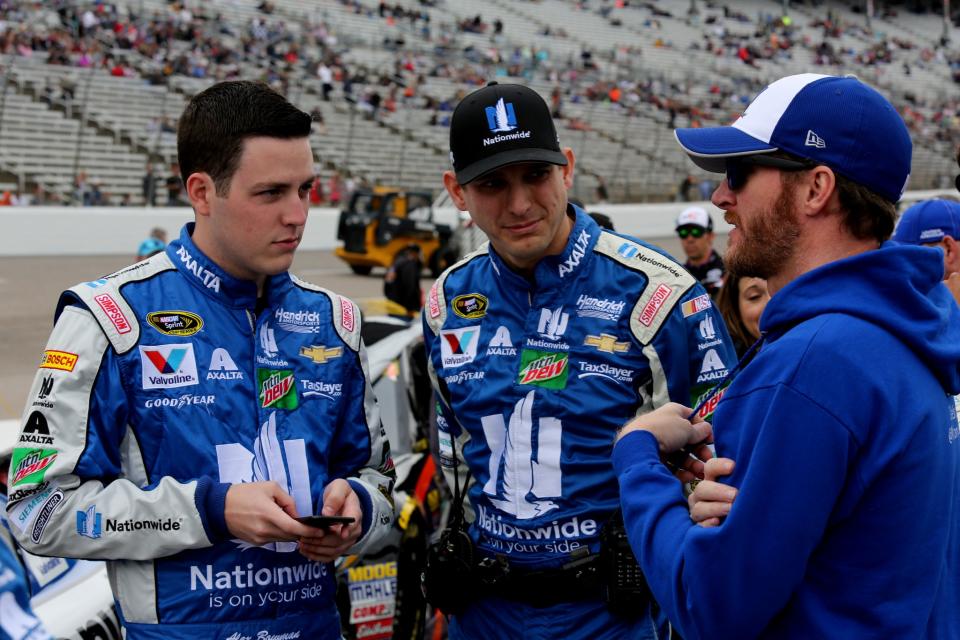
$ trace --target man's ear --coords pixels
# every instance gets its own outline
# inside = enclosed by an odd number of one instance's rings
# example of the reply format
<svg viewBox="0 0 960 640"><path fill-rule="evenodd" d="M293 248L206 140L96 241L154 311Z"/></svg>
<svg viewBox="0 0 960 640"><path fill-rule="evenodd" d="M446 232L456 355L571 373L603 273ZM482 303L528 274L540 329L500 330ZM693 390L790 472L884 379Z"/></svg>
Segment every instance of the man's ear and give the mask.
<svg viewBox="0 0 960 640"><path fill-rule="evenodd" d="M833 199L839 204L838 195L835 199L836 191L836 177L832 169L823 165L819 165L807 171L807 176L799 183L801 199L799 203L803 210L811 215L815 215L825 210Z"/></svg>
<svg viewBox="0 0 960 640"><path fill-rule="evenodd" d="M443 183L456 207L461 211L467 211L468 209L464 194L463 186L458 183L454 172L449 170L444 172L443 177Z"/></svg>
<svg viewBox="0 0 960 640"><path fill-rule="evenodd" d="M947 277L952 273L960 272L960 244L957 240L950 236L945 236L941 242L945 255L944 259L945 267L945 277Z"/></svg>
<svg viewBox="0 0 960 640"><path fill-rule="evenodd" d="M209 215L212 198L216 193L214 184L209 174L202 172L197 172L190 175L185 182L186 191L192 206L197 215Z"/></svg>
<svg viewBox="0 0 960 640"><path fill-rule="evenodd" d="M567 165L561 166L565 188L568 190L573 187L574 175L575 157L572 148L566 147L562 149L562 153L567 157Z"/></svg>

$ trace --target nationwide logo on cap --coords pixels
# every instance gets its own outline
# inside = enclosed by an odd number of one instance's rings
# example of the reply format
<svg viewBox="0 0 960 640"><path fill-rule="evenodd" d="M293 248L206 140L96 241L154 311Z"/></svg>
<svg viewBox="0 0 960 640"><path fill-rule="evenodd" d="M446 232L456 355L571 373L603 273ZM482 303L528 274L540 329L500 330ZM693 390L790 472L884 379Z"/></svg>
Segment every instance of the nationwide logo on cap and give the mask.
<svg viewBox="0 0 960 640"><path fill-rule="evenodd" d="M498 134L515 131L518 126L512 103L505 103L501 97L494 106L485 108L488 125L491 132L499 135L483 139L483 145L487 146L510 140L528 139L532 136L530 130L518 131L504 135Z"/></svg>
<svg viewBox="0 0 960 640"><path fill-rule="evenodd" d="M513 104L504 102L503 98L500 98L494 106L486 107L485 111L487 118L489 128L491 132L504 132L513 130L517 128L517 122Z"/></svg>

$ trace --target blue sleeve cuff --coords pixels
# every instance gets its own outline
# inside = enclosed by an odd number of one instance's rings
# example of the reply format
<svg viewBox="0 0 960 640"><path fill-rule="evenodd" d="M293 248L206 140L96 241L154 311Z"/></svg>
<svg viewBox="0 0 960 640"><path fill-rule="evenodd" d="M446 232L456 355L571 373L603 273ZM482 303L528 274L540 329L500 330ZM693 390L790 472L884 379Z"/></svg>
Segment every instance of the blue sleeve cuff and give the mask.
<svg viewBox="0 0 960 640"><path fill-rule="evenodd" d="M365 487L360 483L351 479L347 479L358 498L361 504L362 514L362 528L361 537L365 535L371 526L373 506L372 501Z"/></svg>
<svg viewBox="0 0 960 640"><path fill-rule="evenodd" d="M197 488L195 494L195 503L208 538L213 543L228 539L230 535L225 518L225 501L227 492L232 484L215 482L210 477L200 477L197 482Z"/></svg>
<svg viewBox="0 0 960 640"><path fill-rule="evenodd" d="M613 451L613 462L615 474L619 476L635 463L650 462L660 463L659 445L654 435L648 431L639 430L630 433L617 442Z"/></svg>

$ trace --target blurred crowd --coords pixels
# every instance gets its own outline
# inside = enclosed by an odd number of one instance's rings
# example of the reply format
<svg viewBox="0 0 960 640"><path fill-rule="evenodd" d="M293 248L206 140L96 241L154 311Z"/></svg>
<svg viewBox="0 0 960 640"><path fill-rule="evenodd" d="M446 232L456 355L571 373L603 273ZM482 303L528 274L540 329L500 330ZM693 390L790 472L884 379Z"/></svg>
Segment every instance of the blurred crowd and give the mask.
<svg viewBox="0 0 960 640"><path fill-rule="evenodd" d="M430 126L448 126L451 113L464 94L493 78L508 77L551 87L550 102L554 116L576 131L592 128L569 105L607 102L628 115L659 118L669 128L732 121L765 83L757 73L718 74L705 88L702 79L693 76L678 80L645 61L651 47L695 52L756 68L792 61L801 49L826 73L837 72L826 67L897 69L905 75L934 70L960 83L960 51L948 41L919 43L845 18L827 4L789 16L765 11L746 16L734 3L662 3L621 0L576 0L571 7L617 27L628 25L638 34L635 45L575 44L563 28L545 27L534 41L513 36L501 17L480 13L465 17L430 12L444 6L444 0L421 0L418 5L360 0L337 0L338 7L320 4L301 16L264 1L252 12L232 11L229 3L169 1L161 10L135 2L46 1L0 0L0 52L70 67L103 69L114 76L139 78L150 84L165 84L175 77L217 81L242 77L263 80L283 93L313 91L327 101L347 101L373 120L409 107L431 111ZM960 141L960 101L955 92L936 102L919 96L903 85L892 96L917 141ZM374 44L343 28L338 18L345 10L378 24L383 41ZM75 87L66 81L45 87L41 99L48 103L72 101ZM354 47L383 49L392 55L392 64L373 65L352 53ZM702 34L698 40L677 46L670 35L678 21ZM156 118L147 125L147 132L174 135L176 123L168 118ZM73 202L98 201L93 185ZM887 5L881 17L895 19L896 10ZM323 131L322 111L317 111L318 129Z"/></svg>

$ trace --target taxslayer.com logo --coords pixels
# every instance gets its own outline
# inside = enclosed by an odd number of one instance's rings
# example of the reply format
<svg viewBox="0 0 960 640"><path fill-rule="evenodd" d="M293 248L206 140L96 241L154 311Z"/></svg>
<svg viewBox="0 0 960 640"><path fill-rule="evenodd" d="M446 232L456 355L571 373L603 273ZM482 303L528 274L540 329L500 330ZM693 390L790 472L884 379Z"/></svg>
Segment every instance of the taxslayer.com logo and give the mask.
<svg viewBox="0 0 960 640"><path fill-rule="evenodd" d="M141 357L142 383L143 389L166 388L174 388L195 385L199 383L199 378L192 344L157 345L151 347L143 346L139 347Z"/></svg>

